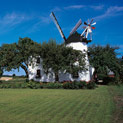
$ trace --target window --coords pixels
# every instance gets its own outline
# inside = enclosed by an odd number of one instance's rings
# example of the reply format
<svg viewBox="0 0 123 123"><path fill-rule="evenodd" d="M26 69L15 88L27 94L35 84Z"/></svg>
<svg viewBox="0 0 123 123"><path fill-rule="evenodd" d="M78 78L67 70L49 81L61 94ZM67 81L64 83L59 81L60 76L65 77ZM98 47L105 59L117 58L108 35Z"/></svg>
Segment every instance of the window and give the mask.
<svg viewBox="0 0 123 123"><path fill-rule="evenodd" d="M40 57L37 58L37 63L40 64Z"/></svg>
<svg viewBox="0 0 123 123"><path fill-rule="evenodd" d="M38 69L37 71L36 78L41 78L41 71Z"/></svg>
<svg viewBox="0 0 123 123"><path fill-rule="evenodd" d="M74 77L72 78L78 78L79 77L78 72L73 72L72 76Z"/></svg>

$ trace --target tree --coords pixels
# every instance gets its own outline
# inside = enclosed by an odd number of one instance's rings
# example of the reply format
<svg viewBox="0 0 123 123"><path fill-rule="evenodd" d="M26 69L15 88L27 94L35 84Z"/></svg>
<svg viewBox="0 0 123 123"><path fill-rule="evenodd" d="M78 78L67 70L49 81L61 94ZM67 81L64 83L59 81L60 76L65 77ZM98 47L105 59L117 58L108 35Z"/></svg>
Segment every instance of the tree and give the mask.
<svg viewBox="0 0 123 123"><path fill-rule="evenodd" d="M0 77L1 77L3 73L2 62L1 63L2 59L1 48L0 46Z"/></svg>
<svg viewBox="0 0 123 123"><path fill-rule="evenodd" d="M85 56L81 51L73 50L73 48L64 46L65 45L60 45L55 42L54 40L50 40L47 44L45 41L42 45L42 48L41 57L43 60L43 67L46 73L50 72L50 69L52 69L52 70L55 74L55 81L58 81L59 79L59 71L63 72L64 71L68 72L72 74L74 73L74 71L85 70L85 59L84 61ZM75 65L73 64L77 63L78 61L79 65Z"/></svg>
<svg viewBox="0 0 123 123"><path fill-rule="evenodd" d="M40 52L41 44L40 44L36 42L35 42L29 38L25 37L27 38L19 38L19 40L17 46L18 53L17 58L18 56L18 62L17 62L19 66L23 69L24 69L25 72L27 77L28 77L28 63L29 57L31 62L32 60L30 59L36 57L39 53ZM31 56L33 57L30 57Z"/></svg>
<svg viewBox="0 0 123 123"><path fill-rule="evenodd" d="M115 75L115 77L118 77L119 75L120 66L118 60L116 50L119 48L115 47L111 47L110 45L103 46L99 46L93 45L89 47L89 57L90 63L95 69L94 76L94 78L96 74L97 76L102 78L102 79L108 76L109 71L112 71Z"/></svg>
<svg viewBox="0 0 123 123"><path fill-rule="evenodd" d="M121 83L123 83L123 58L119 58L120 70L119 72Z"/></svg>
<svg viewBox="0 0 123 123"><path fill-rule="evenodd" d="M0 66L0 78L3 74L3 69L1 65Z"/></svg>
<svg viewBox="0 0 123 123"><path fill-rule="evenodd" d="M9 71L13 68L17 68L15 66L15 62L16 48L16 43L12 43L14 44L3 44L0 49L0 66L3 72L3 70L5 70Z"/></svg>
<svg viewBox="0 0 123 123"><path fill-rule="evenodd" d="M0 78L2 76L3 72L3 71L0 66Z"/></svg>
<svg viewBox="0 0 123 123"><path fill-rule="evenodd" d="M19 39L18 43L8 44L3 44L1 48L2 61L0 62L2 62L2 66L3 66L5 70L10 71L11 69L15 69L20 67L25 71L27 78L28 76L28 61L30 56L35 57L36 57L37 54L39 54L41 46L41 45L36 42L35 42L29 38L25 37L27 38L19 38Z"/></svg>

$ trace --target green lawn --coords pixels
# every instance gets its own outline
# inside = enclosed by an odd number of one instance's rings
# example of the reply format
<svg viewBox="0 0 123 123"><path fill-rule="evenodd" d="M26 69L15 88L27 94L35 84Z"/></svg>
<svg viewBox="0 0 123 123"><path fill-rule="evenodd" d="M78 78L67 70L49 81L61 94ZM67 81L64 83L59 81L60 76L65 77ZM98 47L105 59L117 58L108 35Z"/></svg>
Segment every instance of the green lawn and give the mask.
<svg viewBox="0 0 123 123"><path fill-rule="evenodd" d="M87 123L112 123L112 118L113 112L115 108L115 105L113 101L113 97L109 90L109 86L101 86L93 90L78 90L50 89L39 89L35 90L31 89L0 89L0 123L52 123L80 123L78 122Z"/></svg>

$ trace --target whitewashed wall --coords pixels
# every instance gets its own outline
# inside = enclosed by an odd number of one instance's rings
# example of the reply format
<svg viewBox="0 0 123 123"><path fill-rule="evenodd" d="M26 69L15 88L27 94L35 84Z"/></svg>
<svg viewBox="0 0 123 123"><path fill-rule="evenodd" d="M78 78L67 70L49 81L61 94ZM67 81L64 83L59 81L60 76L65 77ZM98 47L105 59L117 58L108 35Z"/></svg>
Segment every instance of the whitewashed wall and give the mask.
<svg viewBox="0 0 123 123"><path fill-rule="evenodd" d="M50 73L46 75L44 72L42 64L42 59L39 60L41 60L41 64L37 64L36 61L36 59L33 59L33 64L32 64L28 66L29 68L29 80L33 79L33 80L37 81L46 82L54 82L55 80L55 76L53 72ZM87 81L87 82L91 80L94 70L94 68L92 68L89 64L89 62L87 54L86 55L86 68L89 69L85 72L81 72L77 73L79 74L79 77L75 79L73 79L71 74L67 73L59 72L59 80L60 82L65 81L69 81L67 80L74 81L74 80L81 81ZM73 49L79 50L86 53L88 49L87 48L87 44L82 42L74 42L76 43L71 43L66 46L69 47L73 47ZM41 71L41 78L39 79L36 78L37 70L40 69Z"/></svg>
<svg viewBox="0 0 123 123"><path fill-rule="evenodd" d="M33 59L33 63L30 65L28 65L29 70L28 68L29 74L29 80L33 80L32 79L35 81L46 82L54 82L55 78L55 76L53 72L48 74L45 74L43 68L42 63L42 59L40 59L41 63L39 64L36 63L36 59ZM38 68L39 69L41 70L41 78L40 79L38 78L37 80L36 76Z"/></svg>

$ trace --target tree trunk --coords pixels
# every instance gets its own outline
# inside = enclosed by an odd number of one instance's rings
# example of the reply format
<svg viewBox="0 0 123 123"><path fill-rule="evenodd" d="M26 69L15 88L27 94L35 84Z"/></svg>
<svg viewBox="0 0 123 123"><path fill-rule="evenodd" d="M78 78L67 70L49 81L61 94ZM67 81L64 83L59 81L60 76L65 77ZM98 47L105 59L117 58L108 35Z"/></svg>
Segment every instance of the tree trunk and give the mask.
<svg viewBox="0 0 123 123"><path fill-rule="evenodd" d="M58 72L55 72L55 82L58 82L59 80Z"/></svg>
<svg viewBox="0 0 123 123"><path fill-rule="evenodd" d="M0 78L3 74L3 70L4 69L0 68Z"/></svg>
<svg viewBox="0 0 123 123"><path fill-rule="evenodd" d="M22 64L21 63L21 68L25 71L26 75L27 79L28 77L28 72L27 67Z"/></svg>

